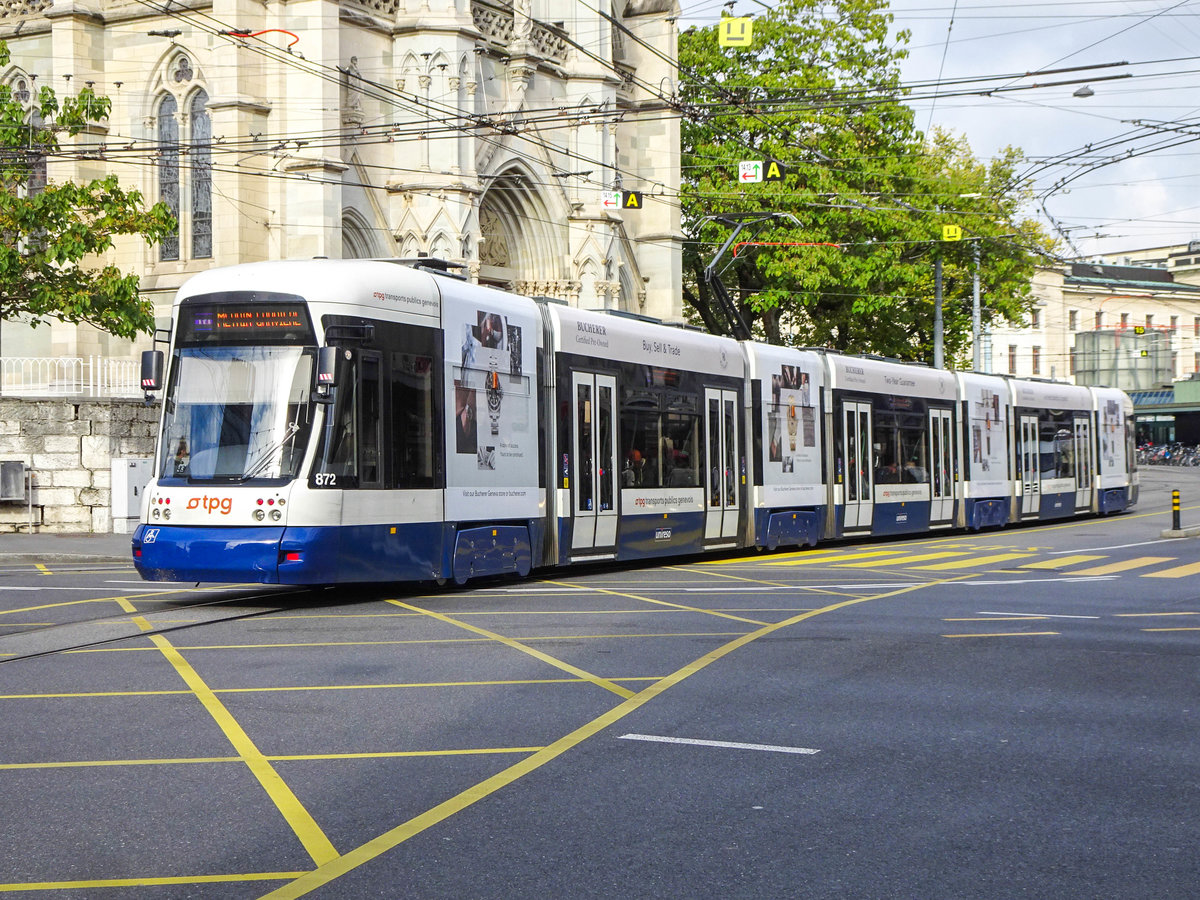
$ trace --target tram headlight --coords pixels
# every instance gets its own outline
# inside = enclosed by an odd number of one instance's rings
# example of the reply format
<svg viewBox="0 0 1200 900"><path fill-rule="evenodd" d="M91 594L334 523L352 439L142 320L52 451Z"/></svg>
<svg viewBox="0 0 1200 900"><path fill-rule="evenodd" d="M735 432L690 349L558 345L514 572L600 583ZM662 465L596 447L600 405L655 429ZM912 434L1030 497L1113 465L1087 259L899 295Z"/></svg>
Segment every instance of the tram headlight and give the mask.
<svg viewBox="0 0 1200 900"><path fill-rule="evenodd" d="M171 516L171 512L170 509L164 509L163 511L162 518L165 520L169 520Z"/></svg>
<svg viewBox="0 0 1200 900"><path fill-rule="evenodd" d="M274 509L270 511L269 516L271 520L276 522L280 521L282 517L282 512L278 509Z"/></svg>
<svg viewBox="0 0 1200 900"><path fill-rule="evenodd" d="M160 518L161 514L161 510L157 507L152 510L152 518L156 519Z"/></svg>
<svg viewBox="0 0 1200 900"><path fill-rule="evenodd" d="M260 509L255 509L253 512L253 516L257 521L261 521L265 518L265 514L264 510Z"/></svg>

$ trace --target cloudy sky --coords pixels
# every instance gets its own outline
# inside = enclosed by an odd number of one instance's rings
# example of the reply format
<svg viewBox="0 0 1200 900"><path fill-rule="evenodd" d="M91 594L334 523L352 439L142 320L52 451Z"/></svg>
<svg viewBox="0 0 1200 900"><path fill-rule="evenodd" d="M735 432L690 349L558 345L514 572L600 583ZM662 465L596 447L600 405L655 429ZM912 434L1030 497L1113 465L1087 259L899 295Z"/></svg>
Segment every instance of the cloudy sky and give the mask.
<svg viewBox="0 0 1200 900"><path fill-rule="evenodd" d="M939 125L966 136L977 156L988 157L1007 144L1021 148L1028 162L1024 168L1049 215L1082 254L1108 253L1200 240L1200 0L1098 0L1040 3L1030 0L892 0L897 27L912 31L904 74L908 84L940 84L941 97L926 86L912 103L920 126ZM682 0L684 13L703 21L719 14L722 3ZM775 0L737 0L735 15L753 15ZM988 96L949 96L945 93L1005 88ZM1049 82L1071 83L1017 90ZM1044 218L1039 207L1028 210Z"/></svg>

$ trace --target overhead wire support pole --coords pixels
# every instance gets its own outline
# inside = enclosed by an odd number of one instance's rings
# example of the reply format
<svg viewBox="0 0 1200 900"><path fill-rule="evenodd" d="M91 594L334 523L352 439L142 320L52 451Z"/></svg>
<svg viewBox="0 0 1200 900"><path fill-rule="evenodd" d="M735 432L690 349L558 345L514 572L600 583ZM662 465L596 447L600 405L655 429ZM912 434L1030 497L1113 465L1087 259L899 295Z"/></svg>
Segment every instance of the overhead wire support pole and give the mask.
<svg viewBox="0 0 1200 900"><path fill-rule="evenodd" d="M935 262L935 288L934 331L933 337L934 343L934 369L943 369L944 355L943 339L944 340L942 279L942 257L939 249Z"/></svg>
<svg viewBox="0 0 1200 900"><path fill-rule="evenodd" d="M972 320L973 366L974 371L982 371L982 334L980 284L980 242L976 238L973 249L973 287Z"/></svg>

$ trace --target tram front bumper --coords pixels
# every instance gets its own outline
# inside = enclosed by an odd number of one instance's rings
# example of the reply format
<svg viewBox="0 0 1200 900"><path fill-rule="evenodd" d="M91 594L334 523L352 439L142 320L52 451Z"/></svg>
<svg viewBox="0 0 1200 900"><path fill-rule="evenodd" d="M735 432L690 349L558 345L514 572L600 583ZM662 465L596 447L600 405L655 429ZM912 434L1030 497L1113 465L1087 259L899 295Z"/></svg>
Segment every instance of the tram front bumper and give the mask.
<svg viewBox="0 0 1200 900"><path fill-rule="evenodd" d="M261 527L214 527L153 525L141 524L132 537L133 561L138 572L147 581L158 581L279 584L280 547L285 528L281 526Z"/></svg>

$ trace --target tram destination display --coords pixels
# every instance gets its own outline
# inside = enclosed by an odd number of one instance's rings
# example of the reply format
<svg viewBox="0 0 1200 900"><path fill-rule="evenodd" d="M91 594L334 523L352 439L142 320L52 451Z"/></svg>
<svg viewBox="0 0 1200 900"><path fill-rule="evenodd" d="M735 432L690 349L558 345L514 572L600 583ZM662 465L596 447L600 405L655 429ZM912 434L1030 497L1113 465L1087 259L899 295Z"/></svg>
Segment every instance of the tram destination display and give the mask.
<svg viewBox="0 0 1200 900"><path fill-rule="evenodd" d="M306 304L299 299L283 302L205 302L185 304L179 316L179 342L185 344L224 342L305 343L314 340Z"/></svg>

